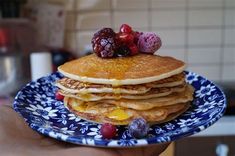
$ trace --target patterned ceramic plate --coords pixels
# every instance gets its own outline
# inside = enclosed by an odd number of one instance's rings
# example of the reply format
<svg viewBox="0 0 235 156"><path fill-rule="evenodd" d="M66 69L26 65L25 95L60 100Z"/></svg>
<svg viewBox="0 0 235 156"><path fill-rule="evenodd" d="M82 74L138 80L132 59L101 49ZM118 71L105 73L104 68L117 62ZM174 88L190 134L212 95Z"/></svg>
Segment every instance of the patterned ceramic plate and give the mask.
<svg viewBox="0 0 235 156"><path fill-rule="evenodd" d="M41 78L35 82L32 82L25 86L17 95L14 102L14 109L22 116L32 129L47 136L60 140L72 143L96 146L116 147L139 146L145 146L150 144L154 144L172 141L197 133L205 129L217 121L224 113L226 106L226 100L222 91L210 81L192 72L186 72L187 77L187 81L195 87L195 97L191 108L186 112L174 120L166 123L151 126L148 136L142 139L133 139L128 132L127 127L123 126L118 127L118 136L112 140L101 139L100 130L101 125L85 121L71 113L65 108L62 102L55 99L55 93L57 89L54 85L54 82L63 76L57 73Z"/></svg>

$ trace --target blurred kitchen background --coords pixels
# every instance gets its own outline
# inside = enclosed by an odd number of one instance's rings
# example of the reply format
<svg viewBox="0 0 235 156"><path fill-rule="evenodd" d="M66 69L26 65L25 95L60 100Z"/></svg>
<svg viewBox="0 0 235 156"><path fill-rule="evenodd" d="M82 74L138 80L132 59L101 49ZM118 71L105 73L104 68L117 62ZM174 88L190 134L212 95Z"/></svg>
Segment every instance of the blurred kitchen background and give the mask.
<svg viewBox="0 0 235 156"><path fill-rule="evenodd" d="M165 55L170 55L185 61L188 65L188 69L202 75L215 82L223 88L228 99L228 108L224 117L209 129L200 133L194 137L183 139L172 144L163 155L185 156L183 155L199 156L220 155L218 156L235 155L235 0L0 0L0 96L2 97L0 103L4 103L8 97L14 96L18 89L26 83L31 80L30 65L30 55L35 52L49 52L52 57L53 70L55 71L57 66L64 62L87 54L91 52L91 45L90 43L92 36L97 29L104 27L112 27L117 31L122 23L130 24L134 29L141 31L154 31L161 37L163 44L156 54Z"/></svg>

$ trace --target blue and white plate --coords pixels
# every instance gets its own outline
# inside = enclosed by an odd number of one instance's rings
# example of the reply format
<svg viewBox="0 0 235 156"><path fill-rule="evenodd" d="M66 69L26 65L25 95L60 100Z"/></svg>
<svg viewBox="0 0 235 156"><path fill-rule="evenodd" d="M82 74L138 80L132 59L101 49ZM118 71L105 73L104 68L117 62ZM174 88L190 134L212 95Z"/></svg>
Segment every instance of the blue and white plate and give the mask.
<svg viewBox="0 0 235 156"><path fill-rule="evenodd" d="M100 133L101 124L92 123L81 119L66 109L61 101L57 101L55 98L55 93L58 88L54 85L56 80L63 77L60 73L55 73L39 79L26 85L17 95L14 102L14 109L22 116L32 129L44 135L60 140L72 143L95 146L115 147L144 146L151 144L155 144L173 141L199 132L205 129L217 121L222 116L225 111L226 105L226 101L225 96L221 90L214 84L210 81L192 72L186 72L187 82L193 85L195 89L194 99L189 110L177 118L169 122L161 124L158 124L151 126L148 136L141 139L136 139L130 136L126 126L118 126L118 136L111 140L103 139Z"/></svg>

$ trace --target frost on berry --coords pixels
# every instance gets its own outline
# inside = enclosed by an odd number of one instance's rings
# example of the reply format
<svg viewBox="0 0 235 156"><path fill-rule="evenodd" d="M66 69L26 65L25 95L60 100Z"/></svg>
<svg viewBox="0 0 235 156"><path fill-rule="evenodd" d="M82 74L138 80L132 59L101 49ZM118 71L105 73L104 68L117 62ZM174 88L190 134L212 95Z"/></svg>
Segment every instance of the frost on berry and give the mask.
<svg viewBox="0 0 235 156"><path fill-rule="evenodd" d="M114 53L117 48L117 41L115 39L116 34L115 33L111 28L104 28L95 33L92 39L92 46L94 51L97 55L97 56L105 58L109 58L114 56Z"/></svg>
<svg viewBox="0 0 235 156"><path fill-rule="evenodd" d="M128 128L129 132L133 137L138 138L142 138L147 135L147 134L149 130L149 126L146 121L145 119L141 118L137 118L135 119L129 124Z"/></svg>

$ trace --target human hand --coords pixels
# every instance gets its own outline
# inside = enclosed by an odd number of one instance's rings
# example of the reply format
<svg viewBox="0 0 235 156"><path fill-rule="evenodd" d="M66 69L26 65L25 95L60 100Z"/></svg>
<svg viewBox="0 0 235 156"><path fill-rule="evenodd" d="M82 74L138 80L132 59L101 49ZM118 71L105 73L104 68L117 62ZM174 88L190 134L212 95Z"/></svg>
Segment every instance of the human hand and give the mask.
<svg viewBox="0 0 235 156"><path fill-rule="evenodd" d="M14 155L21 156L39 156L43 155L48 156L92 156L133 156L131 155L140 156L156 156L163 152L167 147L170 143L154 145L146 147L130 148L100 148L96 147L82 146L71 144L53 139L42 135L34 131L29 127L27 125L23 119L13 110L11 106L4 105L0 107L0 147L1 155L8 156L16 156Z"/></svg>

